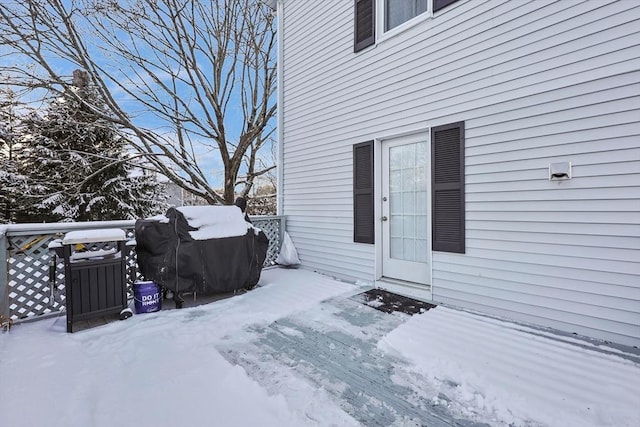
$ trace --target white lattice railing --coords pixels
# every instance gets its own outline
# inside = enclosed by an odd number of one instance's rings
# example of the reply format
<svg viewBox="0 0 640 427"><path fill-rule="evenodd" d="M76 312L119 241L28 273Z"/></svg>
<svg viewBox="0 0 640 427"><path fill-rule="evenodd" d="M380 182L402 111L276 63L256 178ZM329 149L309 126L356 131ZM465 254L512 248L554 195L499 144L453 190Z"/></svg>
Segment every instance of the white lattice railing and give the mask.
<svg viewBox="0 0 640 427"><path fill-rule="evenodd" d="M74 230L117 228L125 230L128 238L133 238L135 221L106 221L100 222L32 224L0 225L0 314L15 320L35 317L64 310L64 267L61 259L55 258L48 248L49 243L54 240L63 237L65 233ZM254 226L263 230L270 241L265 266L274 264L281 247L285 228L285 216L257 216L251 218ZM137 266L135 250L127 258L129 289L136 278ZM50 276L53 259L57 261L55 281Z"/></svg>

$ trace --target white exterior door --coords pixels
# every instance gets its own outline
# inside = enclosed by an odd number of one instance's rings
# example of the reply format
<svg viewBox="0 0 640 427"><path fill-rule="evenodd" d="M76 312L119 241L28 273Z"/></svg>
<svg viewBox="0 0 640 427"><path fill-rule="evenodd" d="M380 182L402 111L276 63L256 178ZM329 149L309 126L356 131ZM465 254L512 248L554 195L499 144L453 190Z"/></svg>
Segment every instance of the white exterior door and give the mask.
<svg viewBox="0 0 640 427"><path fill-rule="evenodd" d="M382 269L382 276L386 278L426 285L431 283L430 272L429 181L429 160L427 139L423 134L383 141L382 146Z"/></svg>

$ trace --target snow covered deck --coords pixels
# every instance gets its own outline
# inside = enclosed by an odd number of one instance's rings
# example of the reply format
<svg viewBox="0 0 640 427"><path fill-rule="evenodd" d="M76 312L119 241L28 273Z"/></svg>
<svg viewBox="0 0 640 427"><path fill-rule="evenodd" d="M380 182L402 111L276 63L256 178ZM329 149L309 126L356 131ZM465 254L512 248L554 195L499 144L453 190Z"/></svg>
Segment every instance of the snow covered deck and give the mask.
<svg viewBox="0 0 640 427"><path fill-rule="evenodd" d="M640 356L591 342L440 306L412 316L376 310L376 302L367 303L360 293L370 288L370 284L348 284L303 270L265 269L259 287L243 295L195 307L141 315L74 334L66 334L64 316L16 325L9 333L0 333L0 417L4 425L93 426L134 425L163 426L250 426L415 426L640 426Z"/></svg>

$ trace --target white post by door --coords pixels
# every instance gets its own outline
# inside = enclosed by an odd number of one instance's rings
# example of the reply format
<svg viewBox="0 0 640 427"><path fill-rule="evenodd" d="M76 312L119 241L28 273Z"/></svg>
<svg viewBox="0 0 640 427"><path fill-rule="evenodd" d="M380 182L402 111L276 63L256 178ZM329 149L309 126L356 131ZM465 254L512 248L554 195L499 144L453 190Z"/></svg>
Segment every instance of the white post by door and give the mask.
<svg viewBox="0 0 640 427"><path fill-rule="evenodd" d="M430 270L430 259L429 176L429 157L427 139L423 134L382 141L382 247L382 276L391 279L427 285L431 283Z"/></svg>

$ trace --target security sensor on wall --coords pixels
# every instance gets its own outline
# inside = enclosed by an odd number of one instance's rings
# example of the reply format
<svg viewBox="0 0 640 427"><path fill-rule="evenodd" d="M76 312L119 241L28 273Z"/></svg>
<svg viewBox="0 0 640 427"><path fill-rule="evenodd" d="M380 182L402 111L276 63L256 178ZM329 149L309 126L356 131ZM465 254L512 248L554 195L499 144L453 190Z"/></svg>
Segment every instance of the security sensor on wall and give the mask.
<svg viewBox="0 0 640 427"><path fill-rule="evenodd" d="M549 163L549 181L557 181L568 180L572 178L572 166L571 162L560 162L556 163Z"/></svg>

